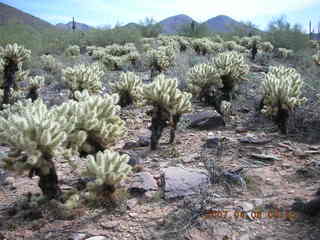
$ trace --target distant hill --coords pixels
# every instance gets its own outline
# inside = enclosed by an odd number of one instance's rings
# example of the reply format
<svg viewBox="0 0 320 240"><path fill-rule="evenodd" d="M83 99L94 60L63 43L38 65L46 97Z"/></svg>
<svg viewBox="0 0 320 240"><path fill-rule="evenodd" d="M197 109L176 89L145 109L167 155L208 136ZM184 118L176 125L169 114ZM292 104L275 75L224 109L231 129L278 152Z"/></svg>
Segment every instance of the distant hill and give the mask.
<svg viewBox="0 0 320 240"><path fill-rule="evenodd" d="M165 19L159 22L161 24L163 31L163 33L170 34L174 34L178 32L182 26L186 24L190 24L194 20L190 17L186 15L182 14L174 16Z"/></svg>
<svg viewBox="0 0 320 240"><path fill-rule="evenodd" d="M207 20L205 23L211 31L216 32L229 32L233 30L233 26L237 27L242 25L241 23L227 16L223 15L219 15L219 16L214 17Z"/></svg>
<svg viewBox="0 0 320 240"><path fill-rule="evenodd" d="M92 30L90 29L94 29L94 28L90 26L83 23L75 22L76 26L76 30L87 31ZM56 27L63 30L72 30L72 21L66 24L60 23L56 24Z"/></svg>
<svg viewBox="0 0 320 240"><path fill-rule="evenodd" d="M17 24L23 24L30 25L36 29L53 28L54 26L47 22L39 18L33 16L29 14L10 6L2 3L0 3L0 25Z"/></svg>

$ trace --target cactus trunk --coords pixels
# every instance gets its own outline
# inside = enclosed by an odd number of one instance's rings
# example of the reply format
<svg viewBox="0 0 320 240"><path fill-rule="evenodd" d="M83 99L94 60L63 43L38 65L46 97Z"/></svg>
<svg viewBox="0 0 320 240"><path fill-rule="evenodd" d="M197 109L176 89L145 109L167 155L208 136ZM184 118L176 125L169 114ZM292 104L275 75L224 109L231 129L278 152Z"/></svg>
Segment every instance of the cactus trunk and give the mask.
<svg viewBox="0 0 320 240"><path fill-rule="evenodd" d="M11 93L11 89L12 87L16 88L15 78L15 74L18 70L18 65L14 61L8 60L8 64L6 64L6 66L4 70L4 81L3 85L4 93L3 100L2 104L8 104L10 103Z"/></svg>
<svg viewBox="0 0 320 240"><path fill-rule="evenodd" d="M38 184L43 193L43 195L47 197L47 199L51 200L52 199L60 199L62 194L62 192L58 184L58 177L56 171L55 166L50 156L45 156L48 165L49 171L49 173L44 173L42 169L41 168L37 168L33 169L33 172L40 178Z"/></svg>
<svg viewBox="0 0 320 240"><path fill-rule="evenodd" d="M179 121L181 116L180 114L175 114L177 115L172 116L171 128L170 133L170 138L169 142L171 145L174 141L175 137L175 133L177 126L177 125Z"/></svg>
<svg viewBox="0 0 320 240"><path fill-rule="evenodd" d="M152 117L151 132L152 130L151 139L151 150L156 150L158 145L159 140L162 134L164 128L167 126L166 121L168 120L167 111L160 106L155 106L153 110L152 111Z"/></svg>

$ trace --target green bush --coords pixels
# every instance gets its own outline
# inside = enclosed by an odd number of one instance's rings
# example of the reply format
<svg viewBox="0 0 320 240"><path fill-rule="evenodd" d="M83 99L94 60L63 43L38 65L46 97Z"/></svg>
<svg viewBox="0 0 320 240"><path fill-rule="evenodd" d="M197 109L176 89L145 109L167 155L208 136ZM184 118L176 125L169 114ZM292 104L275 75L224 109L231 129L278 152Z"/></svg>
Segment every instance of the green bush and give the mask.
<svg viewBox="0 0 320 240"><path fill-rule="evenodd" d="M295 51L305 48L308 46L308 35L303 32L301 26L297 24L293 25L290 24L285 18L286 17L281 17L275 20L274 20L269 23L268 30L265 36L266 40L270 41L275 48L284 48L291 49Z"/></svg>

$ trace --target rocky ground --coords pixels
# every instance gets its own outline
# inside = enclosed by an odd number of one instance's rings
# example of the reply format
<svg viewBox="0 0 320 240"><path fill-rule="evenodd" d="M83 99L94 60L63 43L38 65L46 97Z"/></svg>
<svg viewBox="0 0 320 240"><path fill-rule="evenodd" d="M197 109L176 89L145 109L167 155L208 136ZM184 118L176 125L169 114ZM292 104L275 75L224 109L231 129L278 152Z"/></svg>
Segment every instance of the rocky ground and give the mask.
<svg viewBox="0 0 320 240"><path fill-rule="evenodd" d="M178 239L201 240L211 239L228 240L271 240L320 239L320 220L316 217L308 217L290 209L296 198L311 199L319 187L320 153L320 126L317 117L317 104L309 103L308 107L298 110L290 122L290 133L286 136L279 134L275 125L254 110L260 98L257 90L263 75L259 70L250 74L250 80L240 88L240 96L233 105L233 115L224 127L220 118L212 109L195 102L193 113L185 116L176 136L176 144L168 145L168 130L161 139L159 149L151 152L148 147L150 118L145 113L145 109L128 108L122 110L122 117L126 120L128 133L113 149L130 154L131 164L136 165L135 170L122 184L130 192L122 194L123 202L116 208L83 205L69 212L61 207L58 202L52 201L42 206L32 206L28 200L40 192L36 178L31 179L4 172L0 168L0 239L68 239L72 240L137 239ZM79 169L73 170L64 159L56 159L61 188L65 191L80 187L79 173L84 161L78 160ZM64 98L49 88L42 93L47 102L52 103L55 98ZM1 146L1 152L7 151L7 147ZM208 169L215 174L208 174Z"/></svg>

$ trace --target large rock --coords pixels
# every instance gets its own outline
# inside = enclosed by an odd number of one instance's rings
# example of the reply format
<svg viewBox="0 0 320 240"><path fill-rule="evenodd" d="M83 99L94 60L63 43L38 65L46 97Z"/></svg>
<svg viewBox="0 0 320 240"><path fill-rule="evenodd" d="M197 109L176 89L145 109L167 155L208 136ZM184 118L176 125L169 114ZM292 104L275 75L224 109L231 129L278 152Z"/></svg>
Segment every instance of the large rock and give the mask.
<svg viewBox="0 0 320 240"><path fill-rule="evenodd" d="M143 193L147 191L154 191L158 190L158 187L157 182L151 174L147 172L139 172L141 173L136 173L133 177L133 179L130 186L129 187L129 191L132 192L141 192Z"/></svg>
<svg viewBox="0 0 320 240"><path fill-rule="evenodd" d="M188 127L191 128L202 130L211 130L216 129L216 128L225 126L225 121L224 123L223 117L214 111L205 111L201 112L192 114L186 114L182 116L182 121L185 121L190 122Z"/></svg>
<svg viewBox="0 0 320 240"><path fill-rule="evenodd" d="M203 170L191 168L169 167L162 170L161 181L161 185L163 189L165 198L169 199L191 195L198 194L202 191L206 191L209 185L209 178L207 172Z"/></svg>

